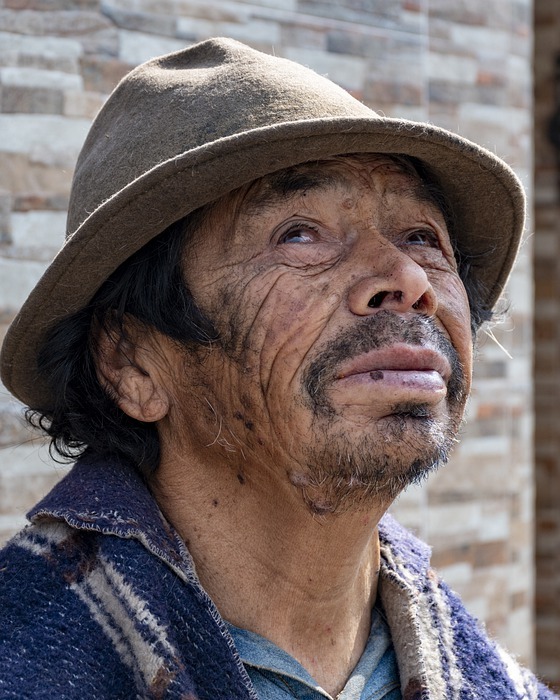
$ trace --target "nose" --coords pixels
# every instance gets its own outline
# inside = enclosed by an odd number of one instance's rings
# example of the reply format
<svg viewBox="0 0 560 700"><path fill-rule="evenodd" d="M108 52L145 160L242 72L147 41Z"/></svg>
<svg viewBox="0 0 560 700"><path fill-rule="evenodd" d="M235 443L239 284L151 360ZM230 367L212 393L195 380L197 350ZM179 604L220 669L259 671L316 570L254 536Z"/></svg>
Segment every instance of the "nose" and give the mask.
<svg viewBox="0 0 560 700"><path fill-rule="evenodd" d="M385 242L376 246L363 257L359 263L364 272L351 286L348 296L348 304L351 312L359 316L367 316L383 309L402 313L413 311L431 316L435 315L438 306L436 294L428 279L426 272L423 267L406 254L390 243Z"/></svg>

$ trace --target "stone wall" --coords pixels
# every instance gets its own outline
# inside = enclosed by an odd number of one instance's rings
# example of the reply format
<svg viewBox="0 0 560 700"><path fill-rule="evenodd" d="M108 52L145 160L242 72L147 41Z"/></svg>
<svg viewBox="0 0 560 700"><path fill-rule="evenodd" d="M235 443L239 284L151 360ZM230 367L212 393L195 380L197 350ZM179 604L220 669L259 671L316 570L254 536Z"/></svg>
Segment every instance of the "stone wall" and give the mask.
<svg viewBox="0 0 560 700"><path fill-rule="evenodd" d="M387 115L429 120L473 138L508 160L531 190L531 0L247 0L215 0L211 3L191 0L0 0L0 321L6 325L62 239L64 213L73 163L90 121L117 80L136 63L212 35L229 35L262 50L297 60L329 76L360 99ZM495 335L506 351L486 335L482 338L468 425L451 464L425 487L408 491L394 508L399 518L434 545L434 559L450 582L504 644L529 664L533 663L533 513L531 357L532 327L531 241L528 237L510 288L510 319ZM18 418L20 410L4 392L0 400L2 467L0 471L0 537L5 537L22 523L21 512L62 474L37 448Z"/></svg>
<svg viewBox="0 0 560 700"><path fill-rule="evenodd" d="M537 573L536 602L537 654L539 672L553 681L560 690L560 387L560 151L554 148L549 137L550 124L553 116L560 108L560 5L542 0L535 0L535 58L534 62L535 100L534 117L535 171L535 422L536 494L536 569ZM556 138L560 141L560 118L556 123Z"/></svg>

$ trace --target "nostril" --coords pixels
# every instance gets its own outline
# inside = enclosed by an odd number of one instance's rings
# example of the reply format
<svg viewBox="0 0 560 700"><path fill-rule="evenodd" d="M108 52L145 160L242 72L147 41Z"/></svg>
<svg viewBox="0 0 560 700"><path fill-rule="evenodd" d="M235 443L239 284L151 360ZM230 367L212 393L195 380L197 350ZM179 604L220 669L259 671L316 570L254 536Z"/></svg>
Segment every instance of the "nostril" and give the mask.
<svg viewBox="0 0 560 700"><path fill-rule="evenodd" d="M379 308L384 300L390 292L382 291L372 296L368 303L368 307L373 308Z"/></svg>

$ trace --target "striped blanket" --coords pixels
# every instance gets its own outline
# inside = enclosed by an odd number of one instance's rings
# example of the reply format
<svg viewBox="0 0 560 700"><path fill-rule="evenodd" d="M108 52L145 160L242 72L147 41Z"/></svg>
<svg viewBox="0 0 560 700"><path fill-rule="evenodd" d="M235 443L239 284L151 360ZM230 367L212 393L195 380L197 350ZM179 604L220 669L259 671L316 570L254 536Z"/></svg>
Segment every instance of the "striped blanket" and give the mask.
<svg viewBox="0 0 560 700"><path fill-rule="evenodd" d="M119 699L246 700L257 697L219 613L197 581L192 561L182 541L162 516L148 489L131 466L84 458L30 514L31 524L14 538L0 554L0 698ZM483 630L429 566L428 548L386 515L380 526L382 557L379 590L397 654L404 700L532 699L551 700L556 697L487 637Z"/></svg>

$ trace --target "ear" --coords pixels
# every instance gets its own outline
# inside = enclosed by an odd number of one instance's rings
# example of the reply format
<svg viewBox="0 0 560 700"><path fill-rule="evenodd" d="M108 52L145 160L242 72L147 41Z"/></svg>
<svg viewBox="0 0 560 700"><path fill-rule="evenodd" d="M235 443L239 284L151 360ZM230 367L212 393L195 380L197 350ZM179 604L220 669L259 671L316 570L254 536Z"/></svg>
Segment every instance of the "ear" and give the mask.
<svg viewBox="0 0 560 700"><path fill-rule="evenodd" d="M123 329L100 326L97 330L96 366L98 378L103 387L114 399L120 409L130 417L143 422L157 422L168 414L170 406L170 396L167 390L171 379L162 372L161 352L155 341L145 329L141 329L138 324L129 319Z"/></svg>

